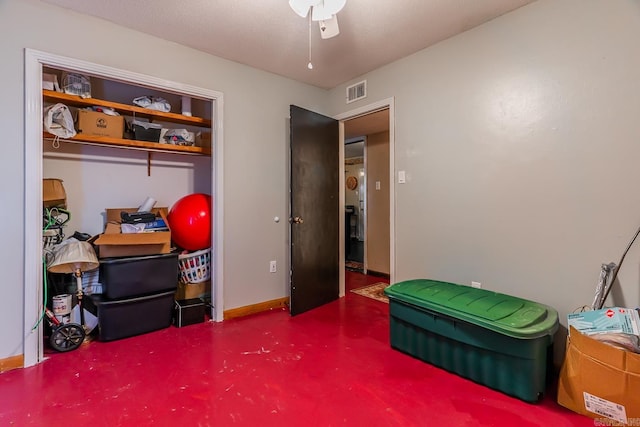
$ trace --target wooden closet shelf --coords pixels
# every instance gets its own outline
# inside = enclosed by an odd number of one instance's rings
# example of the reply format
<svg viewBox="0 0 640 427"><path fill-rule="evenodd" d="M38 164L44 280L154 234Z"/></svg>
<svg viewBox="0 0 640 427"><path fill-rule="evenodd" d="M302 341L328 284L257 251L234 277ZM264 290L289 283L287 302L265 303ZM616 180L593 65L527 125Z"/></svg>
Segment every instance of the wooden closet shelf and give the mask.
<svg viewBox="0 0 640 427"><path fill-rule="evenodd" d="M81 98L80 96L67 94L59 92L47 90L43 90L43 99L50 102L57 102L76 107L85 107L100 106L112 108L121 114L152 119L160 121L183 124L192 126L211 127L211 120L198 117L186 116L181 114L161 112L131 105L124 104L93 98Z"/></svg>
<svg viewBox="0 0 640 427"><path fill-rule="evenodd" d="M171 153L193 155L198 155L211 156L211 148L192 146L183 146L168 144L163 144L151 142L117 138L79 134L72 138L59 138L59 141L63 142L112 147L118 148ZM54 140L56 137L52 134L44 132L44 139Z"/></svg>

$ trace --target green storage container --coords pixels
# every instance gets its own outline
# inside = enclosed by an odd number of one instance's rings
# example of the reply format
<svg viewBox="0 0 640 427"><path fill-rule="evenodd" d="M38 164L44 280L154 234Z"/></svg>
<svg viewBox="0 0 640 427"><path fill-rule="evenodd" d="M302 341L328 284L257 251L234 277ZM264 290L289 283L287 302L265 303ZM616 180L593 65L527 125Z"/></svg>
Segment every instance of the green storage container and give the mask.
<svg viewBox="0 0 640 427"><path fill-rule="evenodd" d="M552 354L553 336L558 327L558 316L556 310L544 305L508 295L451 283L422 279L418 279L393 284L384 290L390 301L390 341L393 348L477 382L529 402L537 401L543 395L552 366Z"/></svg>

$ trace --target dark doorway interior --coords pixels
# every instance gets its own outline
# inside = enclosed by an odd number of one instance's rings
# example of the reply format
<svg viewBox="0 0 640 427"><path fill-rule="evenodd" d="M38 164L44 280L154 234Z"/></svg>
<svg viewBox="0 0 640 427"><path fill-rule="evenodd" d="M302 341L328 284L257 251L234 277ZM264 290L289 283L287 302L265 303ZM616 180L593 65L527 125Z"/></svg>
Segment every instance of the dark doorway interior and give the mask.
<svg viewBox="0 0 640 427"><path fill-rule="evenodd" d="M364 242L356 238L349 238L348 241L346 253L346 260L360 263L364 263Z"/></svg>

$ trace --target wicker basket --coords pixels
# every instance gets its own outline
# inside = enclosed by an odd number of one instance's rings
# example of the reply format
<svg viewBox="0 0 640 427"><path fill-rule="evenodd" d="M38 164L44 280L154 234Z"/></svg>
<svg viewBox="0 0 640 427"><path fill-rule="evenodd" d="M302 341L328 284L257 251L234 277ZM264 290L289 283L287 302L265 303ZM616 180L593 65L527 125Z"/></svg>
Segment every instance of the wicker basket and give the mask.
<svg viewBox="0 0 640 427"><path fill-rule="evenodd" d="M211 247L203 250L193 252L186 254L179 255L178 260L181 281L185 283L198 283L206 281L210 279L211 271Z"/></svg>

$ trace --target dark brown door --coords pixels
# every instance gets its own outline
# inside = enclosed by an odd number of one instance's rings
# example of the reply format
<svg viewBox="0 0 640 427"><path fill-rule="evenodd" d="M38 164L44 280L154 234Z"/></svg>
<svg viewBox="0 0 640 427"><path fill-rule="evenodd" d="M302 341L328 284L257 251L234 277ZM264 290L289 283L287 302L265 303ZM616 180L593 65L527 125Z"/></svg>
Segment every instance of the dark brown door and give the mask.
<svg viewBox="0 0 640 427"><path fill-rule="evenodd" d="M290 110L291 182L290 186L291 208L290 228L291 244L291 288L290 309L291 315L296 315L337 299L339 295L339 222L341 217L339 213L339 145L338 122L331 118L291 105Z"/></svg>

